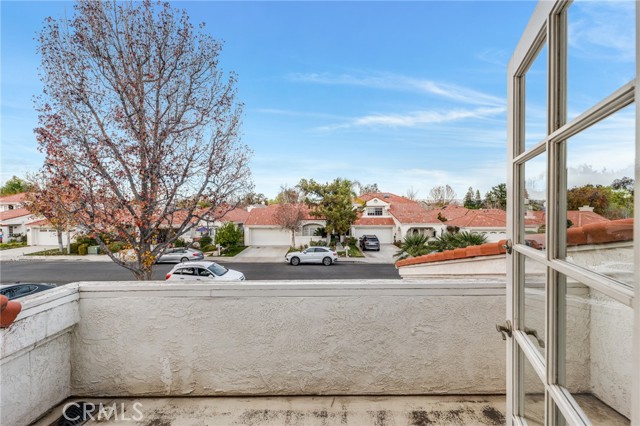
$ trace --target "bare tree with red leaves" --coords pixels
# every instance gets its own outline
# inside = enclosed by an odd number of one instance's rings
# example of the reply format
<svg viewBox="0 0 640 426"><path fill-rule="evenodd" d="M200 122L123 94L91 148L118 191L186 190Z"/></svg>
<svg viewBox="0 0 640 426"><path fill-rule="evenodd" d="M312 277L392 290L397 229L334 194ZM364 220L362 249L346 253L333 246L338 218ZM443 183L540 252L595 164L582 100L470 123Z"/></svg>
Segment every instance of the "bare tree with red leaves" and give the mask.
<svg viewBox="0 0 640 426"><path fill-rule="evenodd" d="M306 206L302 201L301 195L298 190L284 186L282 186L280 194L277 195L280 200L280 204L276 207L275 218L279 226L283 229L290 231L291 237L291 246L296 247L295 238L295 234L300 228L301 222L305 216L305 212L308 210Z"/></svg>
<svg viewBox="0 0 640 426"><path fill-rule="evenodd" d="M241 105L236 98L236 75L223 73L219 65L221 43L204 32L204 23L195 29L185 11L176 10L167 3L80 0L74 7L73 18L56 20L49 18L39 36L43 93L36 102L40 123L36 131L40 148L46 154L47 174L72 184L76 196L66 207L76 223L87 229L116 263L132 271L136 279L151 279L153 262L165 247L194 226L199 218L214 212L224 203L232 208L235 202L253 189L248 166L250 151L240 140ZM124 261L110 252L103 237L106 233L128 244L134 251L136 261ZM162 228L173 230L161 244L154 245Z"/></svg>
<svg viewBox="0 0 640 426"><path fill-rule="evenodd" d="M36 175L29 176L29 181L30 191L26 192L23 204L31 213L42 216L56 229L58 245L60 252L64 252L63 233L67 233L67 253L70 253L70 247L71 233L74 228L74 223L73 216L67 209L76 195L72 184L65 181L61 181L50 176L46 177L42 172Z"/></svg>

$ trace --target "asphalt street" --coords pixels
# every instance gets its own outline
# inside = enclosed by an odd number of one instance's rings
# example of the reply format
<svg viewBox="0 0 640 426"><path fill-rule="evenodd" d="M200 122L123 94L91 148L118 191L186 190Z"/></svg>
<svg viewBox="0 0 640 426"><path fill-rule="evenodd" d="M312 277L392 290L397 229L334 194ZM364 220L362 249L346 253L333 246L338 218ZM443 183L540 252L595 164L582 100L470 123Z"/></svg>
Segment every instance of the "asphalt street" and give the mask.
<svg viewBox="0 0 640 426"><path fill-rule="evenodd" d="M134 279L131 272L113 263L107 262L33 261L7 261L0 264L0 283L4 284L19 282L40 282L60 284L81 281L126 281ZM401 279L393 264L373 264L339 263L330 266L316 265L308 265L292 266L284 263L232 263L226 264L219 262L225 266L243 272L248 280L300 280L345 279ZM159 264L154 267L153 278L159 280L164 280L166 273L175 265L169 264Z"/></svg>

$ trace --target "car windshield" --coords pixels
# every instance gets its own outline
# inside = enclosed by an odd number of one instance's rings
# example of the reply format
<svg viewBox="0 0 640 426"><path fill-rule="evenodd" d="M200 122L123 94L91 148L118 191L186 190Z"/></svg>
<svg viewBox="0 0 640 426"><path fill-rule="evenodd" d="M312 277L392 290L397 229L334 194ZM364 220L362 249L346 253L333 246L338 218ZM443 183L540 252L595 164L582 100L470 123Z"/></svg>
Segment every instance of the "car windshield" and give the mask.
<svg viewBox="0 0 640 426"><path fill-rule="evenodd" d="M208 269L213 273L218 276L222 276L228 272L228 269L223 266L214 263L207 268Z"/></svg>

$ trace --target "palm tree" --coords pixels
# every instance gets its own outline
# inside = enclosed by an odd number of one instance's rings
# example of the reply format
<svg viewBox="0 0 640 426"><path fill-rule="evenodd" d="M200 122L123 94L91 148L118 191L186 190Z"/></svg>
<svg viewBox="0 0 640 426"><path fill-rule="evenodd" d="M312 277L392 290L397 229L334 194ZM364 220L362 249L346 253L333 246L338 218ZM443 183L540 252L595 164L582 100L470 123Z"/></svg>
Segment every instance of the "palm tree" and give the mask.
<svg viewBox="0 0 640 426"><path fill-rule="evenodd" d="M422 234L410 234L405 237L400 246L400 250L393 256L400 258L398 259L403 259L410 256L414 257L423 255L427 254L431 251L427 246L428 241L428 237Z"/></svg>
<svg viewBox="0 0 640 426"><path fill-rule="evenodd" d="M439 252L447 250L452 250L456 248L465 248L465 247L483 244L488 240L484 233L475 233L467 231L456 233L451 233L447 232L434 240L429 242L428 246L431 251L437 251Z"/></svg>

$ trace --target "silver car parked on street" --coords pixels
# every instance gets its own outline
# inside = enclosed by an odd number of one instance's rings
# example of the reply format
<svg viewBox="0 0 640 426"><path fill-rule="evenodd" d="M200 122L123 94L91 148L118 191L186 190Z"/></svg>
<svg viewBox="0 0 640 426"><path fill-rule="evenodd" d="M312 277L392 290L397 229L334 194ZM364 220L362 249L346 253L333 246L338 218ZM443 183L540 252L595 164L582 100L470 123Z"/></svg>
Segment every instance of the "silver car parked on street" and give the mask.
<svg viewBox="0 0 640 426"><path fill-rule="evenodd" d="M285 255L285 261L291 265L296 266L302 263L310 263L323 264L328 266L334 263L339 259L336 251L326 247L316 246L314 247L309 247L301 252L299 251L291 252Z"/></svg>
<svg viewBox="0 0 640 426"><path fill-rule="evenodd" d="M202 252L194 249L188 248L181 247L177 248L171 248L167 249L160 255L156 261L156 263L180 263L190 261L199 260L203 260L204 256Z"/></svg>

